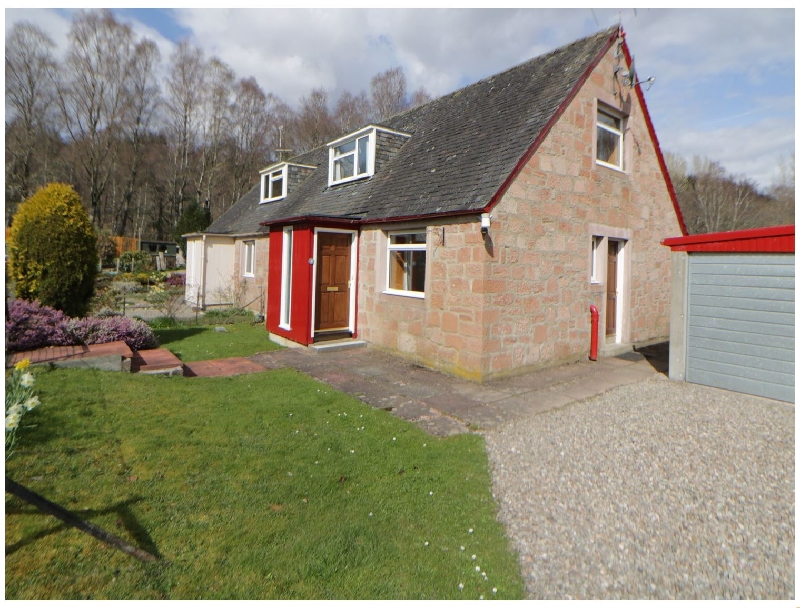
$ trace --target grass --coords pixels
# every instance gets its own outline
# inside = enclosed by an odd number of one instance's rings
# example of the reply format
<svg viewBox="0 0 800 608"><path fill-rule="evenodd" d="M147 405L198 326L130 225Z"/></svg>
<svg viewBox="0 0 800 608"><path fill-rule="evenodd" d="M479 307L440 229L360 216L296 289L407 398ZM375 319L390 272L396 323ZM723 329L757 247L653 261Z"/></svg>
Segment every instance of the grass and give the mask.
<svg viewBox="0 0 800 608"><path fill-rule="evenodd" d="M187 326L153 330L157 337L161 346L169 350L184 362L208 360L231 357L249 356L256 353L274 350L281 347L269 340L264 324L236 323L222 326L226 331L218 332L214 327L204 326Z"/></svg>
<svg viewBox="0 0 800 608"><path fill-rule="evenodd" d="M439 440L410 424L288 369L226 378L163 378L87 370L39 369L35 386L43 404L28 415L15 455L7 464L7 476L161 559L155 564L142 564L6 494L6 599L436 599L521 598L524 594L517 564L501 525L496 520L483 439L473 434Z"/></svg>

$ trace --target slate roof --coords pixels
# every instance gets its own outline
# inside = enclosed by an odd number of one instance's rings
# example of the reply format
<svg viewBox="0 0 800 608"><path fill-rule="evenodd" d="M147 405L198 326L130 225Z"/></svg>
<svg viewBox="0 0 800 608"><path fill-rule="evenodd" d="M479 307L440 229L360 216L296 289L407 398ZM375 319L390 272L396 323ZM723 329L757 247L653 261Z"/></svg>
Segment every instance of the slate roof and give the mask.
<svg viewBox="0 0 800 608"><path fill-rule="evenodd" d="M211 234L240 234L269 230L260 223L307 217L355 218L364 223L414 217L482 212L554 115L616 36L619 28L613 27L567 45L423 105L374 124L412 135L405 144L371 178L328 187L328 148L323 146L292 158L290 162L318 166L317 170L281 201L259 204L260 186L256 185L206 230Z"/></svg>

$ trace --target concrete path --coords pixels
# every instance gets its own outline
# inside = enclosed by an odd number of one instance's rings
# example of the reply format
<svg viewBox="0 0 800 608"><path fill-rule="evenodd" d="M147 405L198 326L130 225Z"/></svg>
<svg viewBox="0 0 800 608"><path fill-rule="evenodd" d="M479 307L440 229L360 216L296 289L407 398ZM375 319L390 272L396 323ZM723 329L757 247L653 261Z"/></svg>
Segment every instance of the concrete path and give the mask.
<svg viewBox="0 0 800 608"><path fill-rule="evenodd" d="M288 367L300 371L341 391L355 396L364 402L415 423L434 435L447 436L465 432L491 429L511 421L554 409L603 393L609 389L643 380L658 374L667 374L668 344L661 344L621 356L602 359L596 362L585 361L534 372L481 384L474 383L424 368L399 357L368 347L331 353L315 354L305 349L288 349L253 355L249 360L269 369Z"/></svg>

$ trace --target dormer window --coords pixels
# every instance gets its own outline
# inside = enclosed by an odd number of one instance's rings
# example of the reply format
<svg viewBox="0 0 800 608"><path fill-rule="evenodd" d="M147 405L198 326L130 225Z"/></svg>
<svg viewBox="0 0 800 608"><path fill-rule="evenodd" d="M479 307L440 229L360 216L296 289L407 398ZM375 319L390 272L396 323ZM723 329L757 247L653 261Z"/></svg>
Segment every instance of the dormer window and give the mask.
<svg viewBox="0 0 800 608"><path fill-rule="evenodd" d="M374 174L375 160L375 142L376 136L374 127L368 127L329 144L329 185L334 185L368 177Z"/></svg>
<svg viewBox="0 0 800 608"><path fill-rule="evenodd" d="M287 171L288 165L284 163L280 166L264 171L261 175L261 194L260 203L276 201L285 198L287 190Z"/></svg>

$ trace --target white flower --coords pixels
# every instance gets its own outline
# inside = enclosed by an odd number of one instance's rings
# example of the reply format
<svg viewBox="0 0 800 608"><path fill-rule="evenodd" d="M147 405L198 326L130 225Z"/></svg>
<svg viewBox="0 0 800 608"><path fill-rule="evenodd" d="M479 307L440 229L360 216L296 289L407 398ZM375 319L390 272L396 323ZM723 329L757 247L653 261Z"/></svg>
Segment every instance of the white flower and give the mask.
<svg viewBox="0 0 800 608"><path fill-rule="evenodd" d="M432 496L433 494L433 493L431 490L429 493L429 496Z"/></svg>
<svg viewBox="0 0 800 608"><path fill-rule="evenodd" d="M32 374L28 372L23 374L20 380L20 385L27 388L33 386L34 382L34 378Z"/></svg>
<svg viewBox="0 0 800 608"><path fill-rule="evenodd" d="M464 546L460 546L460 550L463 551L465 550L465 547Z"/></svg>
<svg viewBox="0 0 800 608"><path fill-rule="evenodd" d="M425 443L424 442L423 447L426 447L427 444Z"/></svg>
<svg viewBox="0 0 800 608"><path fill-rule="evenodd" d="M29 411L33 409L41 403L38 397L34 395L25 401L24 406L27 411Z"/></svg>
<svg viewBox="0 0 800 608"><path fill-rule="evenodd" d="M483 594L482 596L481 594L479 597L479 600L483 600L484 598Z"/></svg>
<svg viewBox="0 0 800 608"><path fill-rule="evenodd" d="M368 515L368 517L372 517L373 515L373 514L371 511Z"/></svg>
<svg viewBox="0 0 800 608"><path fill-rule="evenodd" d="M14 412L6 416L5 423L5 428L7 432L15 430L18 426L20 417L18 413Z"/></svg>
<svg viewBox="0 0 800 608"><path fill-rule="evenodd" d="M396 437L394 437L393 436L392 441L396 441Z"/></svg>
<svg viewBox="0 0 800 608"><path fill-rule="evenodd" d="M497 588L495 587L493 588L492 589L492 593L495 594L497 593Z"/></svg>
<svg viewBox="0 0 800 608"><path fill-rule="evenodd" d="M427 542L426 540L424 543L424 546L428 546L429 544L428 540Z"/></svg>
<svg viewBox="0 0 800 608"><path fill-rule="evenodd" d="M458 584L459 590L463 591L464 586L463 583L460 583Z"/></svg>
<svg viewBox="0 0 800 608"><path fill-rule="evenodd" d="M473 529L471 528L469 528L468 531L468 533L472 534L473 533Z"/></svg>
<svg viewBox="0 0 800 608"><path fill-rule="evenodd" d="M480 572L481 568L480 570L480 566L476 566L475 568L476 572Z"/></svg>
<svg viewBox="0 0 800 608"><path fill-rule="evenodd" d="M352 448L350 451L351 454L354 454L354 450Z"/></svg>

